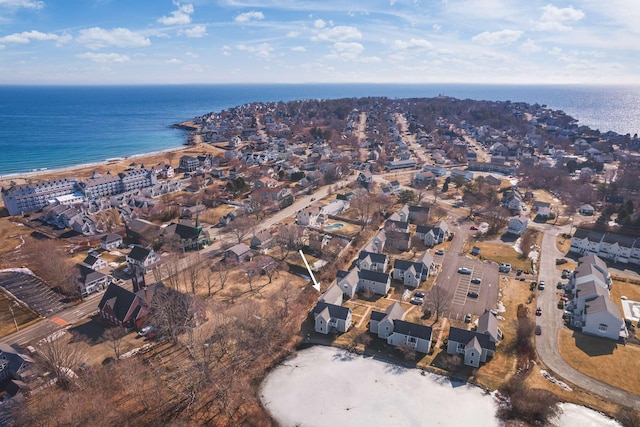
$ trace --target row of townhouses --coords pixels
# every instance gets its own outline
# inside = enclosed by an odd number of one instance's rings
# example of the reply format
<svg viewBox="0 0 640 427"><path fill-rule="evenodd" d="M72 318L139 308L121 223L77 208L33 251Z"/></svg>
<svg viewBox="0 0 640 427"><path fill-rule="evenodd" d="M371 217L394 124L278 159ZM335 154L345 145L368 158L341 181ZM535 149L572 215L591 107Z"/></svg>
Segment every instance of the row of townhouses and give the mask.
<svg viewBox="0 0 640 427"><path fill-rule="evenodd" d="M570 251L581 255L594 254L599 257L611 260L615 262L624 263L640 264L640 238L636 238L624 235L612 233L602 233L582 228L578 228L572 238Z"/></svg>

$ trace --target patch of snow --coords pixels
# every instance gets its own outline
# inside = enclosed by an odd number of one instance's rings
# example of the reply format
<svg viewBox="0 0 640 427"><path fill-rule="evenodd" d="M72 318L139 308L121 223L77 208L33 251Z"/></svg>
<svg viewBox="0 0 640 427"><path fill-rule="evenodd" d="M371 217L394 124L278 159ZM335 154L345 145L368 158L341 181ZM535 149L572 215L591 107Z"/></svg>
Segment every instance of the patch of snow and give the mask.
<svg viewBox="0 0 640 427"><path fill-rule="evenodd" d="M121 252L117 251L110 251L109 254L116 256L123 256L123 254Z"/></svg>
<svg viewBox="0 0 640 427"><path fill-rule="evenodd" d="M521 245L521 238L519 238L514 242L513 246L514 250L519 254L522 254Z"/></svg>
<svg viewBox="0 0 640 427"><path fill-rule="evenodd" d="M0 270L0 272L13 272L31 275L31 276L35 276L35 275L30 269L26 268L6 268L8 269L4 269Z"/></svg>
<svg viewBox="0 0 640 427"><path fill-rule="evenodd" d="M579 405L564 403L559 403L561 411L558 417L550 422L550 425L557 427L572 425L584 427L621 427L621 424L603 414Z"/></svg>
<svg viewBox="0 0 640 427"><path fill-rule="evenodd" d="M569 386L553 377L548 372L544 370L540 370L541 375L546 379L551 382L555 384L556 384L562 388L567 391L572 391L572 390Z"/></svg>
<svg viewBox="0 0 640 427"><path fill-rule="evenodd" d="M497 311L500 313L502 313L506 311L506 309L502 301L498 301L497 306Z"/></svg>
<svg viewBox="0 0 640 427"><path fill-rule="evenodd" d="M10 221L12 225L19 227L24 227L24 224L11 221Z"/></svg>

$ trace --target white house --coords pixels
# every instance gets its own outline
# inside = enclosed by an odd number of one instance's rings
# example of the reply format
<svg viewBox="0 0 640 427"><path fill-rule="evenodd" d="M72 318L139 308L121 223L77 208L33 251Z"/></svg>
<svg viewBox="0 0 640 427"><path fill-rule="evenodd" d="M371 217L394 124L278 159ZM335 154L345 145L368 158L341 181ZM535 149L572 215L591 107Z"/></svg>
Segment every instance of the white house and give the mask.
<svg viewBox="0 0 640 427"><path fill-rule="evenodd" d="M611 339L616 341L620 338L627 338L628 334L624 321L617 306L611 300L608 296L601 295L596 298L587 302L582 319L583 323L582 328L583 333L594 335Z"/></svg>
<svg viewBox="0 0 640 427"><path fill-rule="evenodd" d="M130 253L126 256L126 260L130 267L134 265L138 266L142 268L145 274L153 268L153 267L160 262L160 257L154 250L135 245L132 249Z"/></svg>
<svg viewBox="0 0 640 427"><path fill-rule="evenodd" d="M315 330L320 333L327 334L333 331L342 332L347 332L352 323L352 313L349 308L338 305L328 303L320 300L313 309L313 314L315 322Z"/></svg>
<svg viewBox="0 0 640 427"><path fill-rule="evenodd" d="M122 236L116 233L111 233L104 236L100 239L100 244L102 249L106 250L110 250L118 248L123 245L123 241Z"/></svg>
<svg viewBox="0 0 640 427"><path fill-rule="evenodd" d="M388 256L385 254L370 252L362 250L359 254L356 264L360 269L369 270L380 272L384 273L386 271L388 262Z"/></svg>
<svg viewBox="0 0 640 427"><path fill-rule="evenodd" d="M387 339L394 329L394 321L399 320L403 320L405 313L401 305L397 302L392 303L384 312L372 311L370 318L369 331L375 334L380 338Z"/></svg>
<svg viewBox="0 0 640 427"><path fill-rule="evenodd" d="M451 326L447 346L447 354L453 354L462 355L464 359L464 364L470 366L479 367L481 362L485 363L487 359L495 354L496 343L492 341L490 335L475 331L471 331L454 327Z"/></svg>
<svg viewBox="0 0 640 427"><path fill-rule="evenodd" d="M422 281L428 277L429 271L421 262L413 262L396 258L393 268L393 278L397 280L401 280L405 286L415 288L419 286Z"/></svg>
<svg viewBox="0 0 640 427"><path fill-rule="evenodd" d="M100 257L96 257L91 255L89 255L83 260L82 264L83 264L92 269L97 271L108 267L108 264L106 260Z"/></svg>
<svg viewBox="0 0 640 427"><path fill-rule="evenodd" d="M370 270L363 270L356 267L348 271L339 270L337 274L337 284L346 296L352 297L359 291L369 290L378 295L386 295L390 288L390 278L389 274Z"/></svg>
<svg viewBox="0 0 640 427"><path fill-rule="evenodd" d="M528 226L528 219L521 217L510 218L506 233L513 234L518 236L523 234L526 230Z"/></svg>
<svg viewBox="0 0 640 427"><path fill-rule="evenodd" d="M432 336L432 328L428 326L412 323L398 319L393 322L393 332L388 336L387 341L388 344L398 347L407 347L421 353L429 353L430 351Z"/></svg>
<svg viewBox="0 0 640 427"><path fill-rule="evenodd" d="M298 225L305 226L314 226L318 219L320 212L320 208L316 206L310 206L298 212L296 216L296 221Z"/></svg>

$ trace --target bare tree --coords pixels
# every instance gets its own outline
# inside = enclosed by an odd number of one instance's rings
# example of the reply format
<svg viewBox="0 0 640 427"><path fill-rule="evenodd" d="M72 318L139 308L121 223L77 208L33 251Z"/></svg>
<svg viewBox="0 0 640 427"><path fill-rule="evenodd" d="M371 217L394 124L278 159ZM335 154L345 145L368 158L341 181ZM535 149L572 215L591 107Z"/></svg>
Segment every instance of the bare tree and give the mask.
<svg viewBox="0 0 640 427"><path fill-rule="evenodd" d="M69 340L65 338L64 334L61 336L54 334L38 342L38 353L39 357L47 369L52 372L57 381L58 385L65 389L70 388L74 382L75 371L85 359L86 355L79 345L70 345ZM78 338L77 341L82 341Z"/></svg>
<svg viewBox="0 0 640 427"><path fill-rule="evenodd" d="M197 294L196 293L196 288L202 271L201 267L202 259L199 253L195 253L197 254L192 255L185 259L186 263L185 269L183 271L186 276L187 280L190 285L190 290L193 295Z"/></svg>
<svg viewBox="0 0 640 427"><path fill-rule="evenodd" d="M274 239L276 243L276 249L279 253L279 258L282 262L289 256L290 252L299 250L302 246L303 228L295 224L288 224L280 227Z"/></svg>
<svg viewBox="0 0 640 427"><path fill-rule="evenodd" d="M220 285L220 289L223 290L228 279L231 271L236 264L229 260L227 260L217 262L212 268L212 272L214 272L216 276L217 280Z"/></svg>
<svg viewBox="0 0 640 427"><path fill-rule="evenodd" d="M258 223L256 219L248 216L243 216L231 222L227 227L228 231L232 233L236 237L237 243L240 243L245 237L251 233Z"/></svg>
<svg viewBox="0 0 640 427"><path fill-rule="evenodd" d="M75 279L77 273L74 269L74 264L60 244L53 239L33 240L29 239L21 248L21 253L26 259L26 264L36 275L40 277L53 288L57 288L62 292L76 294L78 290L77 283Z"/></svg>
<svg viewBox="0 0 640 427"><path fill-rule="evenodd" d="M178 342L178 337L192 328L197 324L200 313L199 305L194 296L171 289L161 289L156 292L153 299L149 316L150 321L156 328L160 336L164 335L173 340L174 344Z"/></svg>
<svg viewBox="0 0 640 427"><path fill-rule="evenodd" d="M434 322L435 323L439 320L439 316L446 310L450 307L452 301L452 297L450 293L444 288L440 286L433 286L430 292L428 292L425 298L424 307L425 310L432 310L436 316Z"/></svg>
<svg viewBox="0 0 640 427"><path fill-rule="evenodd" d="M117 327L110 327L103 332L102 337L104 340L109 341L111 347L114 352L115 360L119 360L122 353L123 338L126 336L126 332L123 328Z"/></svg>

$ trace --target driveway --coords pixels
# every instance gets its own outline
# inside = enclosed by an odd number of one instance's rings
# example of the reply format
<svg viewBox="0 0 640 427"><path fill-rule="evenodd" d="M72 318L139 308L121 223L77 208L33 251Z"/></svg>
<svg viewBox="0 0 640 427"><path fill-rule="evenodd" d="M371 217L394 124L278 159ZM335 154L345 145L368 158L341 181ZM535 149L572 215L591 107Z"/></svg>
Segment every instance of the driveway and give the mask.
<svg viewBox="0 0 640 427"><path fill-rule="evenodd" d="M539 280L544 280L547 285L545 291L539 291L538 304L543 310L542 316L537 317L537 323L542 329L542 334L535 337L536 349L541 360L558 376L574 384L600 396L606 400L618 403L636 410L640 410L640 398L636 395L627 392L583 374L572 367L564 360L560 354L558 346L558 330L565 327L561 319L562 311L557 309L556 305L558 300L555 287L556 282L561 280L561 273L556 269L555 259L564 256L556 249L556 236L562 232L558 227L548 227L544 233L541 252Z"/></svg>

